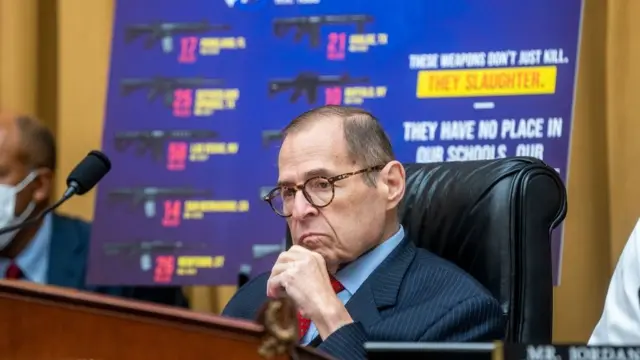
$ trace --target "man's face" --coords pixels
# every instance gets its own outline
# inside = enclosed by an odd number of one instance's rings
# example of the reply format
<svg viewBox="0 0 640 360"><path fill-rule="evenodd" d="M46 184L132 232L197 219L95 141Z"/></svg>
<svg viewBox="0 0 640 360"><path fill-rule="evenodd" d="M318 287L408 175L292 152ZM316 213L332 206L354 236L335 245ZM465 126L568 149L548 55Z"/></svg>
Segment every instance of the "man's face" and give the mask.
<svg viewBox="0 0 640 360"><path fill-rule="evenodd" d="M15 215L20 215L27 207L32 200L41 205L48 197L51 183L51 171L43 169L30 169L25 163L26 155L22 146L20 134L15 122L12 118L4 117L0 116L0 184L14 186L23 181L32 170L36 171L38 176L16 196Z"/></svg>
<svg viewBox="0 0 640 360"><path fill-rule="evenodd" d="M389 201L389 189L379 177L377 187L367 185L362 175L355 175L334 183L335 195L331 203L327 207L317 208L311 205L300 191L296 192L291 216L287 220L292 235L293 243L319 253L323 256L330 271L335 271L339 265L352 261L383 240L387 216L396 204ZM329 177L360 170L364 166L354 163L348 156L347 145L343 135L342 120L327 118L315 121L288 135L283 142L279 156L279 183L290 185L301 185L309 178L320 175Z"/></svg>

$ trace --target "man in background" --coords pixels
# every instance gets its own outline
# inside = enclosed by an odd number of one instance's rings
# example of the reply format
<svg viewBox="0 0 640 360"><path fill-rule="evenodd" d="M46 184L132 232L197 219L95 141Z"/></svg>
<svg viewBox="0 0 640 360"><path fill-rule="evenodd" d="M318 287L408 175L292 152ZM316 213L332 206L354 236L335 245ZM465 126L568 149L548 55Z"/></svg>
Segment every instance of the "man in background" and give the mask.
<svg viewBox="0 0 640 360"><path fill-rule="evenodd" d="M0 278L16 279L88 291L175 306L188 307L188 302L179 287L90 287L85 285L91 227L89 223L79 219L53 213L47 215L35 225L0 235ZM37 120L31 117L0 114L0 228L23 222L35 216L50 205L56 168L56 146L54 137L50 130Z"/></svg>
<svg viewBox="0 0 640 360"><path fill-rule="evenodd" d="M223 312L224 316L253 319L267 298L285 294L293 300L299 311L300 344L314 346L338 359L367 359L363 343L370 341L432 342L437 341L483 341L502 340L505 334L505 320L500 305L482 285L455 265L423 249L417 248L406 236L399 221L398 206L405 193L405 169L395 158L390 142L376 118L361 109L335 106L324 106L301 115L286 127L278 161L278 185L266 197L274 212L286 220L290 229L293 246L279 256L271 271L255 278L238 290Z"/></svg>

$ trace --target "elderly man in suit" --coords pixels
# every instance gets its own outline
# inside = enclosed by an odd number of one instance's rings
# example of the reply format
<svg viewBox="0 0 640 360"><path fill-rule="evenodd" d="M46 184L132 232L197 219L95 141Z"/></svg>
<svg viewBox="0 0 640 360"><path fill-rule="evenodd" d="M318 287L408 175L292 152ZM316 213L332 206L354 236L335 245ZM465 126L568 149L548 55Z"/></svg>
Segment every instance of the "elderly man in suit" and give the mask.
<svg viewBox="0 0 640 360"><path fill-rule="evenodd" d="M505 320L499 304L478 282L453 264L425 250L416 248L405 236L399 221L398 208L405 192L405 172L402 164L395 160L390 142L379 123L371 114L356 108L325 106L302 114L285 128L278 161L279 173L278 185L265 197L276 214L286 219L292 235L293 246L279 256L271 271L255 278L239 289L224 311L222 315L253 320L266 298L286 293L298 306L301 344L313 346L339 359L365 359L364 341L487 341L503 339L505 332Z"/></svg>
<svg viewBox="0 0 640 360"><path fill-rule="evenodd" d="M184 307L188 307L188 303L179 287L90 287L85 284L91 225L79 219L50 213L34 226L0 235L0 278L17 279L95 292L128 298ZM9 114L0 114L0 227L16 224L31 218L50 205L56 160L56 146L53 134L42 124L34 118Z"/></svg>

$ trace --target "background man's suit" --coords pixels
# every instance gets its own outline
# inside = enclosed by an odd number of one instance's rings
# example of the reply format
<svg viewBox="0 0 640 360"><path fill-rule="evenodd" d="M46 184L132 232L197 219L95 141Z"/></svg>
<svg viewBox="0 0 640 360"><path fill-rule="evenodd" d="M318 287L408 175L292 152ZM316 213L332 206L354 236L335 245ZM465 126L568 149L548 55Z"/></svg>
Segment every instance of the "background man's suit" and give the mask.
<svg viewBox="0 0 640 360"><path fill-rule="evenodd" d="M364 341L487 341L504 339L505 331L505 318L498 302L473 278L451 263L423 249L418 249L406 237L360 287L345 305L355 322L342 327L322 342L318 336L310 345L340 359L366 359L363 345ZM223 312L224 316L255 320L259 309L266 300L266 284L269 277L267 272L255 278L238 290Z"/></svg>
<svg viewBox="0 0 640 360"><path fill-rule="evenodd" d="M91 225L80 219L54 214L52 218L52 223L47 284L90 291L128 298L184 307L188 307L188 302L179 287L128 287L112 286L94 287L85 285L85 276L87 268Z"/></svg>

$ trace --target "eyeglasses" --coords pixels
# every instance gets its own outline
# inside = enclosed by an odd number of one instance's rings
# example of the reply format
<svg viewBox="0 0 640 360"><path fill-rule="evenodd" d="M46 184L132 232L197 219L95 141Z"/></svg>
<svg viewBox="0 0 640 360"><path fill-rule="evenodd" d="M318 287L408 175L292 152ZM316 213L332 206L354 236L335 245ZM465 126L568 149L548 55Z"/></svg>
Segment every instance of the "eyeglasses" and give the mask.
<svg viewBox="0 0 640 360"><path fill-rule="evenodd" d="M306 200L312 205L317 208L323 208L329 205L333 200L335 196L335 190L334 183L340 180L343 180L352 176L382 170L385 165L379 165L331 177L318 176L310 178L301 185L287 186L282 186L275 188L268 193L263 199L268 202L271 207L276 214L282 217L290 217L294 206L296 191L301 190Z"/></svg>

